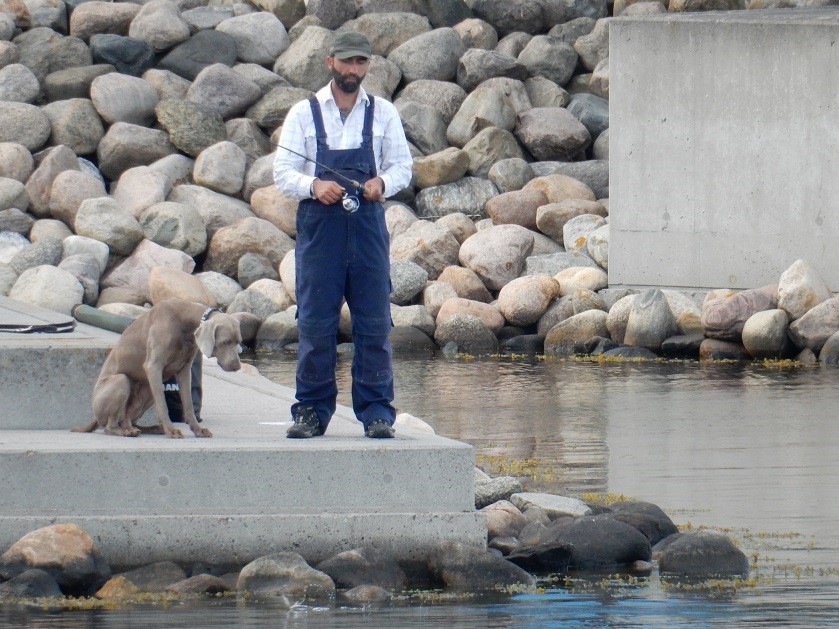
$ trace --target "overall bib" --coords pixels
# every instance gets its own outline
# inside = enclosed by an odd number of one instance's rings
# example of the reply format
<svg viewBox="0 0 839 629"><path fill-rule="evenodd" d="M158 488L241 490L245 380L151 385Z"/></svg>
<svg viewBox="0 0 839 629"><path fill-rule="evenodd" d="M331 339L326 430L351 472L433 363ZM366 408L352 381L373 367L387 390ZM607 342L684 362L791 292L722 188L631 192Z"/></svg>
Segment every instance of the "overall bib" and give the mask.
<svg viewBox="0 0 839 629"><path fill-rule="evenodd" d="M296 223L297 235L295 252L297 311L299 334L296 392L297 403L292 406L292 414L301 406L314 407L324 431L336 408L337 386L335 377L337 336L342 299L346 299L352 316L352 337L355 350L352 363L352 402L355 415L366 427L374 420L380 419L392 424L395 418L395 410L391 404L394 393L389 336L391 326L390 309L389 238L384 219L384 210L380 203L366 200L346 183L317 165L315 175L318 179L337 181L351 194L357 195L360 205L356 212L347 212L340 202L327 206L314 199L303 200L299 204ZM309 98L317 139L316 161L362 184L377 175L372 138L374 101L372 95L365 114L362 144L358 149L333 150L328 147L320 106L315 97Z"/></svg>

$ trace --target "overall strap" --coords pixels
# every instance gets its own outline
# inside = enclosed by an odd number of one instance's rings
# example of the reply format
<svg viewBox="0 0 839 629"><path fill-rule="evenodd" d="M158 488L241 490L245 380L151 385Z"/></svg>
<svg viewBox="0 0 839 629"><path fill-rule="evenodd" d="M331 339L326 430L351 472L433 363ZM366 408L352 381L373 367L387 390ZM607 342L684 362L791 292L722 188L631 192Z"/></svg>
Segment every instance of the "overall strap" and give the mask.
<svg viewBox="0 0 839 629"><path fill-rule="evenodd" d="M328 146L326 138L326 134L320 105L316 97L313 95L308 98L312 114L316 135L318 153L328 150Z"/></svg>
<svg viewBox="0 0 839 629"><path fill-rule="evenodd" d="M374 176L377 174L376 162L373 147L373 131L374 109L374 103L375 99L372 95L368 94L369 103L366 109L365 114L364 123L362 131L362 144L360 148L368 153L370 165Z"/></svg>

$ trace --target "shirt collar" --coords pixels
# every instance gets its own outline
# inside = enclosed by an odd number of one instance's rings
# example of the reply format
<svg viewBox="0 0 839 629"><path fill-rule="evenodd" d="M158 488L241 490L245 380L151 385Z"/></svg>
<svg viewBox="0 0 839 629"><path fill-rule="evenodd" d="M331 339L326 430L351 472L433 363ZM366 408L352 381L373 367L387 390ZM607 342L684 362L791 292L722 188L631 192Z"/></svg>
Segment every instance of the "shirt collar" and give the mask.
<svg viewBox="0 0 839 629"><path fill-rule="evenodd" d="M331 89L332 81L330 81L327 85L316 92L316 97L321 104L331 103L335 107L337 108L337 104L334 99ZM356 104L360 101L364 102L366 107L369 103L369 99L367 94L363 87L360 86L358 98Z"/></svg>

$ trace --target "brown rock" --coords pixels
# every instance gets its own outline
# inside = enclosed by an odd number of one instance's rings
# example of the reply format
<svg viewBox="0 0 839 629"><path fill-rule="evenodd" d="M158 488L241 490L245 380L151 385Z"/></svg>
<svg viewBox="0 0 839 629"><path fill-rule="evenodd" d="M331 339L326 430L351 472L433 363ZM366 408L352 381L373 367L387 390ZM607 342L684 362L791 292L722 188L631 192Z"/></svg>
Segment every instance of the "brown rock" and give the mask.
<svg viewBox="0 0 839 629"><path fill-rule="evenodd" d="M164 267L154 267L148 275L150 301L154 305L168 299L179 299L203 304L210 307L217 307L216 300L210 292L199 279L189 273L177 269Z"/></svg>
<svg viewBox="0 0 839 629"><path fill-rule="evenodd" d="M491 199L486 205L487 212L493 220L493 224L513 224L520 225L529 229L535 229L537 225L537 210L547 203L547 197L542 191L535 188L527 188L519 190L503 193Z"/></svg>

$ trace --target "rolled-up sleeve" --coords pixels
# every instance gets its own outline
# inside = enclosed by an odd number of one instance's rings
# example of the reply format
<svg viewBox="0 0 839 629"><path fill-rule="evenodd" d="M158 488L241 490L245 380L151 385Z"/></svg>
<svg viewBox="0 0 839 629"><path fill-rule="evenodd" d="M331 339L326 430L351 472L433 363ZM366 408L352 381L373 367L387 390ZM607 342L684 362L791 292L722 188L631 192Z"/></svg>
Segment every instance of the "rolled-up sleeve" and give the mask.
<svg viewBox="0 0 839 629"><path fill-rule="evenodd" d="M303 101L293 106L286 118L283 125L273 164L273 176L276 187L286 196L300 200L310 197L309 190L315 178L312 173L313 169L306 159L282 148L286 147L306 156L305 133L305 116L308 112L308 101Z"/></svg>

